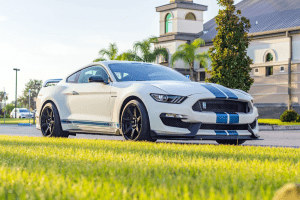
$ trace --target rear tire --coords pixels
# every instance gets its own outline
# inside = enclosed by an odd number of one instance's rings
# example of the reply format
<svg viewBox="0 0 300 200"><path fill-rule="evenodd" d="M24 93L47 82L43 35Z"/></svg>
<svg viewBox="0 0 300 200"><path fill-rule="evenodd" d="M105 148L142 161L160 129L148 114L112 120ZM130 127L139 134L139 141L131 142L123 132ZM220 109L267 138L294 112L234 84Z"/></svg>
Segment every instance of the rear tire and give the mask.
<svg viewBox="0 0 300 200"><path fill-rule="evenodd" d="M154 142L157 140L152 138L150 134L150 124L148 114L146 109L143 103L137 100L132 100L126 104L122 112L121 119L121 131L122 135L125 140L136 141L145 141Z"/></svg>
<svg viewBox="0 0 300 200"><path fill-rule="evenodd" d="M225 145L240 145L244 143L245 143L246 140L217 140L216 139L217 143Z"/></svg>
<svg viewBox="0 0 300 200"><path fill-rule="evenodd" d="M41 127L41 131L44 137L63 137L67 138L69 135L62 130L61 123L58 111L56 107L53 103L47 103L43 108L41 114L40 121Z"/></svg>

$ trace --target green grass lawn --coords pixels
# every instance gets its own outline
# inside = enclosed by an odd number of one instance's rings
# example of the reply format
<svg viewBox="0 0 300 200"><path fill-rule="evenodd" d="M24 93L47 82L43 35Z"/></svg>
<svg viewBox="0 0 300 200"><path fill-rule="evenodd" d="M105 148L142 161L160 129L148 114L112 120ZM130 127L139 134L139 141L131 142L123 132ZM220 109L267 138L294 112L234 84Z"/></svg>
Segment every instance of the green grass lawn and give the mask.
<svg viewBox="0 0 300 200"><path fill-rule="evenodd" d="M287 183L300 183L300 149L239 146L207 145L189 145L173 144L95 140L22 137L0 136L0 199L129 199L222 199L235 200L246 199L272 199L276 190Z"/></svg>
<svg viewBox="0 0 300 200"><path fill-rule="evenodd" d="M7 119L6 117L5 122L5 124L14 124L25 123L29 123L29 119L19 119L9 118ZM0 124L4 124L4 120L2 117L0 120ZM33 119L30 119L30 123L33 123Z"/></svg>
<svg viewBox="0 0 300 200"><path fill-rule="evenodd" d="M258 123L266 124L277 125L300 125L300 123L294 122L282 122L278 119L258 119Z"/></svg>

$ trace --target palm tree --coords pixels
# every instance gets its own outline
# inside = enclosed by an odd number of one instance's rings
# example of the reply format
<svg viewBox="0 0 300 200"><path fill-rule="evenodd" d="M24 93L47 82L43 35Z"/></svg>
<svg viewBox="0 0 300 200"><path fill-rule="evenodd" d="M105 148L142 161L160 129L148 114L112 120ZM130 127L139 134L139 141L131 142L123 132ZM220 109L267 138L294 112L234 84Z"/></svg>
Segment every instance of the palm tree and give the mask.
<svg viewBox="0 0 300 200"><path fill-rule="evenodd" d="M200 65L206 67L207 65L207 60L209 59L209 55L208 52L204 52L196 54L196 50L201 47L200 46L205 44L204 40L203 40L199 38L195 40L190 44L183 44L179 46L177 51L172 55L171 64L173 67L175 63L175 62L179 60L183 60L185 64L186 64L189 66L190 72L190 76L194 82L194 75L193 77L194 67L194 61L196 61L200 62Z"/></svg>
<svg viewBox="0 0 300 200"><path fill-rule="evenodd" d="M168 59L168 51L164 48L162 48L160 47L153 50L151 49L151 45L155 43L158 43L158 39L156 37L152 37L141 41L139 41L134 44L134 54L131 56L135 56L135 60L138 61L147 62L151 63L155 61L157 57L157 56L161 55L162 56L166 59Z"/></svg>
<svg viewBox="0 0 300 200"><path fill-rule="evenodd" d="M110 60L116 60L118 56L118 49L116 43L110 43L108 49L101 49L99 52L100 58L95 59L93 62L105 61L106 59L103 57L105 56Z"/></svg>
<svg viewBox="0 0 300 200"><path fill-rule="evenodd" d="M0 102L4 100L4 92L2 91L0 91ZM8 99L7 95L6 97L6 101Z"/></svg>

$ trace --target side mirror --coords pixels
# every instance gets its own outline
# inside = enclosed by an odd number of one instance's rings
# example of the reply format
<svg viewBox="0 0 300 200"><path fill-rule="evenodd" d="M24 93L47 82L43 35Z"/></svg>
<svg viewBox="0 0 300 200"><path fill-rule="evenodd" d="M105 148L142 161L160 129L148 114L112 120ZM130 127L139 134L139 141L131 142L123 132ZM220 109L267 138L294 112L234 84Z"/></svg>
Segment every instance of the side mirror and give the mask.
<svg viewBox="0 0 300 200"><path fill-rule="evenodd" d="M107 84L107 82L101 77L103 76L92 76L90 77L89 77L88 81L91 82L103 83Z"/></svg>

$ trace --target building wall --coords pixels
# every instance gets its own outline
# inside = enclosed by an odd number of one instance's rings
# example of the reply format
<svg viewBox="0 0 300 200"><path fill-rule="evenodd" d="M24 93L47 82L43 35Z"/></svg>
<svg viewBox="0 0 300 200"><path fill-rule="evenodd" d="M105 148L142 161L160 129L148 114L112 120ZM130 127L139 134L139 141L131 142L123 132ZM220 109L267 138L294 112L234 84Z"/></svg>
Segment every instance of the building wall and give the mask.
<svg viewBox="0 0 300 200"><path fill-rule="evenodd" d="M203 11L199 11L186 9L178 9L174 10L171 10L163 12L160 12L160 35L164 35L165 33L165 20L168 13L172 13L171 14L173 18L172 20L173 22L173 29L172 33L193 33L197 34L203 30ZM196 21L189 20L185 20L186 13L187 14L191 12L196 16Z"/></svg>

